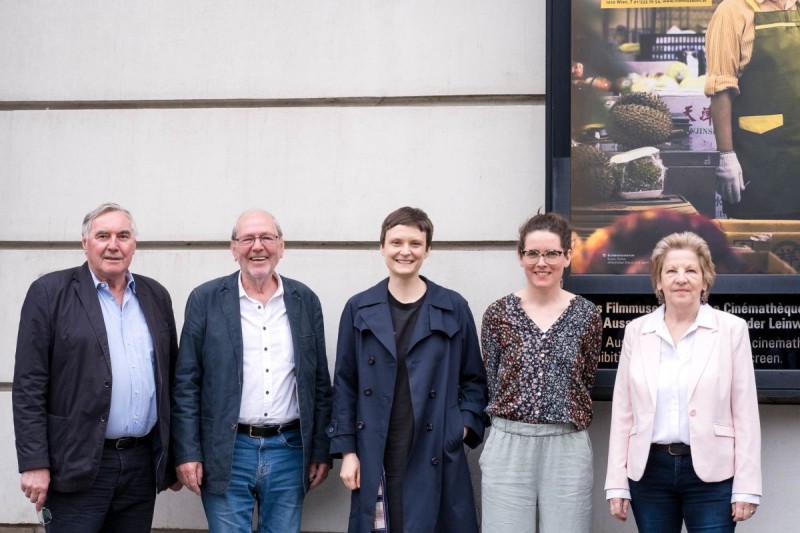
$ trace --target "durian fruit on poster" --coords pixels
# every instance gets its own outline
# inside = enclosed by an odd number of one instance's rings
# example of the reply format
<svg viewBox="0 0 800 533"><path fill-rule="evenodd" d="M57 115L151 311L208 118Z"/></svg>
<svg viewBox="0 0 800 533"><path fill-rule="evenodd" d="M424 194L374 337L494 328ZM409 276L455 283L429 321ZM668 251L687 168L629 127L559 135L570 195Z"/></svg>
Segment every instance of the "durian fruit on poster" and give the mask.
<svg viewBox="0 0 800 533"><path fill-rule="evenodd" d="M571 0L571 220L575 228L572 270L575 274L649 274L651 250L660 238L676 231L694 231L708 242L719 274L796 274L800 268L800 78L800 30L800 15L796 3L779 0Z"/></svg>

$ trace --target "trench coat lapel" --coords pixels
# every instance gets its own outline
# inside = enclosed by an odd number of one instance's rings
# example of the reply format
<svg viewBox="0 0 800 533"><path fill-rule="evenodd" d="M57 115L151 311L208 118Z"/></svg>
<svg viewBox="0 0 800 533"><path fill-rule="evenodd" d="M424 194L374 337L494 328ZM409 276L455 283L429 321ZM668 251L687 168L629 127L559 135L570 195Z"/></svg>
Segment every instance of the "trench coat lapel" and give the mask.
<svg viewBox="0 0 800 533"><path fill-rule="evenodd" d="M300 375L302 372L301 366L303 358L298 356L301 352L299 339L301 332L301 310L302 304L301 299L297 293L294 286L287 283L285 278L281 278L281 282L283 286L283 299L289 322L295 359L295 375Z"/></svg>
<svg viewBox="0 0 800 533"><path fill-rule="evenodd" d="M88 263L85 263L76 273L73 279L75 290L79 299L89 318L89 321L101 347L103 353L103 357L109 372L111 372L111 367L110 352L107 334L104 319L97 294L97 289L94 285L93 279L89 270Z"/></svg>
<svg viewBox="0 0 800 533"><path fill-rule="evenodd" d="M361 316L366 326L386 349L390 352L393 357L397 360L396 343L388 301L388 297L384 297L384 301L370 306L364 309Z"/></svg>

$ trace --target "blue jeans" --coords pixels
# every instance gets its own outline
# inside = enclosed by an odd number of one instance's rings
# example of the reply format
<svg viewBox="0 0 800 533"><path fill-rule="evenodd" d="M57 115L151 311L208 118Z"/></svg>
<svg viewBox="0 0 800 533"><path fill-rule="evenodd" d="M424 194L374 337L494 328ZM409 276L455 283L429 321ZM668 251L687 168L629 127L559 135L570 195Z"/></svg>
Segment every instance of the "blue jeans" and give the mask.
<svg viewBox="0 0 800 533"><path fill-rule="evenodd" d="M48 492L45 505L52 513L52 521L46 527L47 533L91 533L96 532L147 533L151 531L156 494L155 476L151 446L142 444L133 448L122 450L104 448L97 477L91 487L84 491L64 493L56 491L51 488Z"/></svg>
<svg viewBox="0 0 800 533"><path fill-rule="evenodd" d="M651 450L643 477L637 482L630 479L631 505L639 533L680 533L682 522L685 522L688 533L733 533L736 524L732 519L731 497L733 479L717 482L705 482L698 478L693 467L691 456L673 456L664 451Z"/></svg>
<svg viewBox="0 0 800 533"><path fill-rule="evenodd" d="M213 494L203 490L201 494L210 533L251 533L254 504L258 501L258 533L287 533L300 531L304 493L303 450L300 430L294 430L266 438L252 438L244 434L237 434L233 454L230 484L223 494Z"/></svg>

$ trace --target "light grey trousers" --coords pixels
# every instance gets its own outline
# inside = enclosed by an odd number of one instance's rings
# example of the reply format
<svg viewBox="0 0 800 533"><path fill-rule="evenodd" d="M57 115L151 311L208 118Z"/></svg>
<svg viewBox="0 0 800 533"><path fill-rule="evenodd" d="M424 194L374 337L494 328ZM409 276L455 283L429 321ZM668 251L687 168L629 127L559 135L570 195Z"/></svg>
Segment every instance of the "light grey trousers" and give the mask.
<svg viewBox="0 0 800 533"><path fill-rule="evenodd" d="M578 431L572 424L528 424L494 417L492 427L479 460L482 474L482 533L536 533L538 512L538 533L589 533L591 523L591 497L593 481L593 468L591 443L587 431Z"/></svg>

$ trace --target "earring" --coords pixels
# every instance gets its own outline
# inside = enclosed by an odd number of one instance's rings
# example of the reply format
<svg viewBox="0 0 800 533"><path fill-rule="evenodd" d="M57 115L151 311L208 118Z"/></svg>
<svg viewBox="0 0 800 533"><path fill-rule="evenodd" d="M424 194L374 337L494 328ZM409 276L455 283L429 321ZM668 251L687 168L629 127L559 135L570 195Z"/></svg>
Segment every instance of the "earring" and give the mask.
<svg viewBox="0 0 800 533"><path fill-rule="evenodd" d="M664 303L664 294L662 290L658 290L656 293L657 299L659 305L663 305Z"/></svg>
<svg viewBox="0 0 800 533"><path fill-rule="evenodd" d="M706 291L705 290L701 290L700 299L701 304L706 304L708 301L708 295Z"/></svg>

